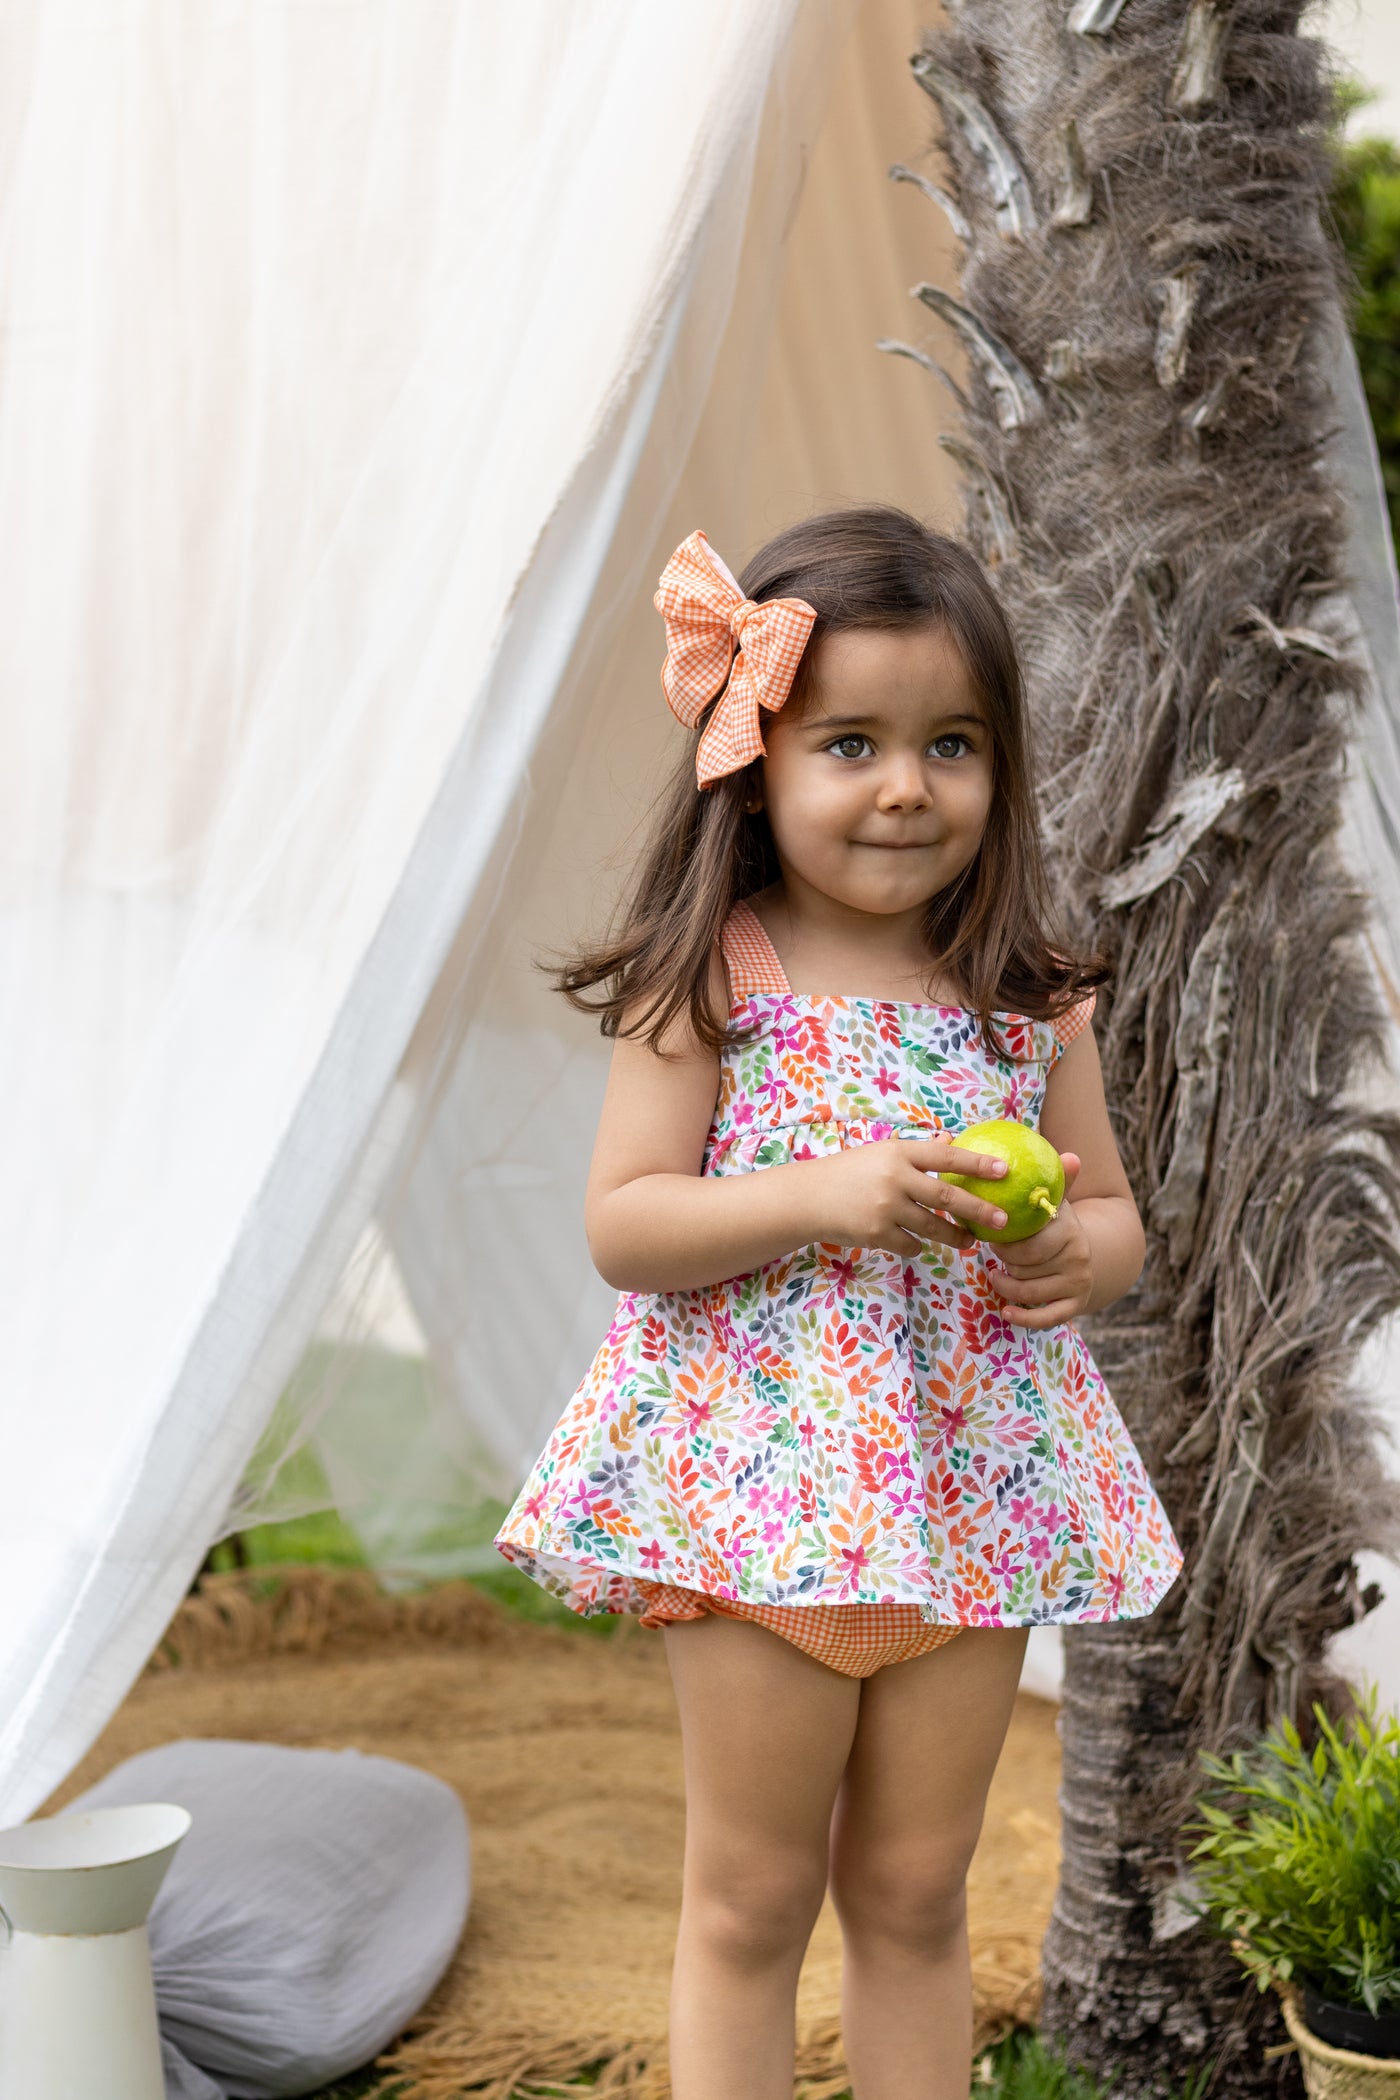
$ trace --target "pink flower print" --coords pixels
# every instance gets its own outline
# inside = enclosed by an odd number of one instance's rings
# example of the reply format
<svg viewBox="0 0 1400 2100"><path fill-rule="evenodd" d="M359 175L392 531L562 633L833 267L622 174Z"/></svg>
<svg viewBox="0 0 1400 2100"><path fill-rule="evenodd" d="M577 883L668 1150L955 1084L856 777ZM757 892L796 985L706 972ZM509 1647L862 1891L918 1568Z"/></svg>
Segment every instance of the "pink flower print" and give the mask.
<svg viewBox="0 0 1400 2100"><path fill-rule="evenodd" d="M1066 1512L1054 1501L1039 1511L1035 1519L1036 1527L1049 1535L1055 1533L1066 1520Z"/></svg>
<svg viewBox="0 0 1400 2100"><path fill-rule="evenodd" d="M814 1443L818 1430L818 1426L809 1413L798 1426L798 1432L802 1442L810 1447Z"/></svg>
<svg viewBox="0 0 1400 2100"><path fill-rule="evenodd" d="M883 1096L898 1092L900 1085L899 1075L888 1067L882 1066L876 1069L872 1076L874 1085Z"/></svg>
<svg viewBox="0 0 1400 2100"><path fill-rule="evenodd" d="M736 1371L746 1375L752 1373L758 1363L758 1358L752 1335L745 1329L731 1347L731 1360Z"/></svg>
<svg viewBox="0 0 1400 2100"><path fill-rule="evenodd" d="M771 1550L776 1550L782 1543L786 1534L786 1526L776 1518L769 1518L762 1527L762 1534L765 1545Z"/></svg>
<svg viewBox="0 0 1400 2100"><path fill-rule="evenodd" d="M1007 1119L1033 1121L1033 1114L1027 1114L1027 1109L1032 1106L1037 1089L1037 1083L1026 1072L1019 1072L1010 1079L1002 1095L1001 1104L1001 1115Z"/></svg>
<svg viewBox="0 0 1400 2100"><path fill-rule="evenodd" d="M659 1570L664 1560L664 1550L659 1541L652 1540L640 1550L640 1558L643 1564L654 1571Z"/></svg>
<svg viewBox="0 0 1400 2100"><path fill-rule="evenodd" d="M1013 1499L1007 1506L1006 1515L1009 1523L1018 1527L1022 1527L1034 1521L1037 1508L1032 1497L1020 1496Z"/></svg>
<svg viewBox="0 0 1400 2100"><path fill-rule="evenodd" d="M941 1407L938 1411L937 1420L945 1437L951 1439L966 1431L968 1422L966 1410L961 1401Z"/></svg>
<svg viewBox="0 0 1400 2100"><path fill-rule="evenodd" d="M793 1494L790 1488L785 1485L773 1505L775 1511L778 1516L785 1519L798 1507L797 1499Z"/></svg>
<svg viewBox="0 0 1400 2100"><path fill-rule="evenodd" d="M1051 1552L1051 1541L1049 1535L1043 1532L1034 1532L1026 1539L1024 1548L1030 1560L1038 1570L1048 1562Z"/></svg>
<svg viewBox="0 0 1400 2100"><path fill-rule="evenodd" d="M731 1119L735 1125L742 1127L752 1122L755 1114L754 1104L746 1100L741 1100L735 1103L731 1113Z"/></svg>

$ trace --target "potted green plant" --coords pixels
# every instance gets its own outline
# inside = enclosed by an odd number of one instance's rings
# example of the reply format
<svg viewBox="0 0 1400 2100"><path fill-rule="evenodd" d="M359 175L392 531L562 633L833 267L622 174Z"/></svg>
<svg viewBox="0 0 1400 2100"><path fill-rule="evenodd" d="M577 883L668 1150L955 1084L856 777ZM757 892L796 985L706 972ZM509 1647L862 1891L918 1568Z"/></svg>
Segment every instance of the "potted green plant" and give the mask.
<svg viewBox="0 0 1400 2100"><path fill-rule="evenodd" d="M1400 2100L1400 1716L1379 1717L1372 1694L1342 1729L1316 1707L1317 1739L1310 1749L1288 1720L1272 1730L1255 1749L1225 1758L1204 1756L1207 1784L1199 1799L1190 1864L1201 1913L1214 1928L1227 1936L1261 1990L1273 1986L1283 1993L1289 2028L1302 2053L1308 2091L1316 2096L1373 2093Z"/></svg>

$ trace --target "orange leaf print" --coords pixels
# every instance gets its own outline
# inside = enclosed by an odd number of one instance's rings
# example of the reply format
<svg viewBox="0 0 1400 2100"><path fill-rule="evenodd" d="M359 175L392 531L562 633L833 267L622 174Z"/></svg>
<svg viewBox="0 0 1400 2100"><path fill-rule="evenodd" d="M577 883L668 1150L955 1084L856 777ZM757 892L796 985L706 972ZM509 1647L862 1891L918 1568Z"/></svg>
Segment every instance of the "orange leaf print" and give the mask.
<svg viewBox="0 0 1400 2100"><path fill-rule="evenodd" d="M887 1456L887 1450L869 1437L854 1436L851 1441L851 1450L856 1478L863 1489L873 1497L880 1495L883 1487Z"/></svg>
<svg viewBox="0 0 1400 2100"><path fill-rule="evenodd" d="M620 1538L640 1538L640 1527L631 1516L610 1503L594 1506L592 1514L601 1527L611 1535Z"/></svg>
<svg viewBox="0 0 1400 2100"><path fill-rule="evenodd" d="M988 1604L996 1602L997 1590L995 1581L991 1574L969 1555L960 1551L955 1555L955 1563L958 1579L971 1595Z"/></svg>
<svg viewBox="0 0 1400 2100"><path fill-rule="evenodd" d="M732 1376L720 1351L712 1344L703 1363L691 1365L673 1380L673 1394L685 1413L688 1433L713 1424L716 1412L721 1411L733 1387Z"/></svg>

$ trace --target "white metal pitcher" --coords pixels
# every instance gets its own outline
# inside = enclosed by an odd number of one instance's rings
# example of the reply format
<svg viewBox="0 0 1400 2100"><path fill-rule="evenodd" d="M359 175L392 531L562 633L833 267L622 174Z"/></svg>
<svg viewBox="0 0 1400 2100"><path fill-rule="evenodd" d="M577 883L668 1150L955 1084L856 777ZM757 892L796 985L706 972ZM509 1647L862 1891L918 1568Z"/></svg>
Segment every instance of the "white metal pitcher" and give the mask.
<svg viewBox="0 0 1400 2100"><path fill-rule="evenodd" d="M41 1819L0 1832L0 2100L164 2100L165 2094L146 1918L170 1863L192 1820L184 1808L162 1804L105 1808Z"/></svg>

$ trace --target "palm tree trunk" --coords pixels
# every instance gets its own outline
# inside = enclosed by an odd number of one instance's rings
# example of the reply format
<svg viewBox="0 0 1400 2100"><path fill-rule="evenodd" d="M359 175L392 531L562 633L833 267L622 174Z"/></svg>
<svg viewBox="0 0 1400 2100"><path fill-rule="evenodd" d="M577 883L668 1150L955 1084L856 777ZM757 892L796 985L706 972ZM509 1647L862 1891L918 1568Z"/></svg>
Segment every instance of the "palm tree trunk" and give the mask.
<svg viewBox="0 0 1400 2100"><path fill-rule="evenodd" d="M1327 1639L1361 1612L1354 1554L1393 1538L1396 1513L1367 1406L1351 1387L1357 1345L1400 1300L1400 1126L1357 1104L1357 1080L1382 1039L1361 933L1365 905L1335 846L1347 735L1363 678L1348 653L1341 502L1322 469L1331 408L1322 342L1339 304L1335 266L1322 228L1331 105L1323 53L1298 35L1299 0L966 0L914 65L942 112L954 202L969 223L962 305L927 287L923 303L960 336L968 371L963 465L971 530L997 575L1028 663L1057 886L1075 936L1109 954L1117 975L1098 1030L1121 1146L1149 1225L1149 1264L1137 1291L1094 1325L1092 1340L1188 1552L1187 1575L1152 1619L1068 1633L1064 1714L1064 1867L1044 1957L1045 2026L1126 2094L1176 2090L1193 2063L1212 2058L1231 2092L1297 2082L1292 2059L1264 2063L1259 2043L1272 2014L1183 1907L1181 1826L1200 1750L1243 1743L1277 1716L1346 1697L1326 1669Z"/></svg>

